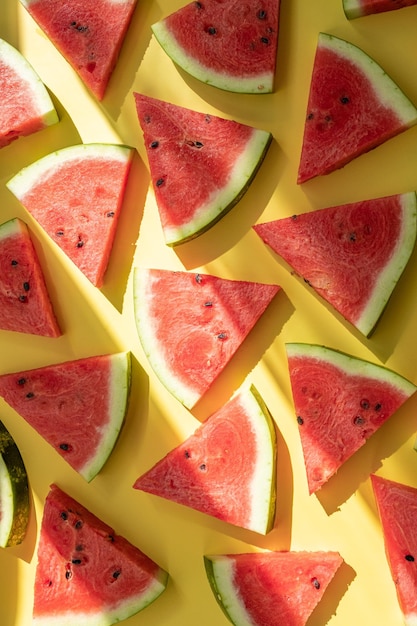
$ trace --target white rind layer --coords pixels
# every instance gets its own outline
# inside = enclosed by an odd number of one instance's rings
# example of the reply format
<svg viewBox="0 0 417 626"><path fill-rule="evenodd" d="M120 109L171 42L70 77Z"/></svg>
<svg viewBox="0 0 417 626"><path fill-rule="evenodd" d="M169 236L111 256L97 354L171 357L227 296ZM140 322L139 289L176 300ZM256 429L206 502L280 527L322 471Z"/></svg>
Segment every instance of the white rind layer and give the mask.
<svg viewBox="0 0 417 626"><path fill-rule="evenodd" d="M216 589L216 597L225 612L229 617L233 624L241 626L256 626L245 608L244 602L234 583L235 561L226 555L219 555L214 558L206 557L206 559L210 564L212 579Z"/></svg>
<svg viewBox="0 0 417 626"><path fill-rule="evenodd" d="M12 485L8 468L1 454L0 455L0 547L4 547L7 546L12 529L14 514L14 498Z"/></svg>

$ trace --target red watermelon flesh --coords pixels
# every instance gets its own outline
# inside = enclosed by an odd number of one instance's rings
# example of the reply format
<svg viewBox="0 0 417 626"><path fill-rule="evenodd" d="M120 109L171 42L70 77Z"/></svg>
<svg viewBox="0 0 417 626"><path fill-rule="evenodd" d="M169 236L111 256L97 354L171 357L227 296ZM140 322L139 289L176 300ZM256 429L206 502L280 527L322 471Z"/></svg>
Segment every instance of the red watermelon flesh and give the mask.
<svg viewBox="0 0 417 626"><path fill-rule="evenodd" d="M136 93L134 93L138 117L143 133L155 196L159 211L162 228L167 244L173 246L196 237L214 224L239 201L251 183L263 160L272 138L270 133L244 124L195 111Z"/></svg>
<svg viewBox="0 0 417 626"><path fill-rule="evenodd" d="M417 209L415 192L401 194L322 209L253 226L254 230L271 249L285 260L306 283L328 302L347 320L366 336L372 332L386 305L399 278L407 264L415 244L417 225L416 221Z"/></svg>
<svg viewBox="0 0 417 626"><path fill-rule="evenodd" d="M399 88L378 64L360 49L349 42L320 32L313 66L297 183L303 183L314 177L326 174L344 166L358 156L376 147L392 137L404 131L417 122L417 110Z"/></svg>
<svg viewBox="0 0 417 626"><path fill-rule="evenodd" d="M329 584L344 561L339 553L330 551L309 552L305 551L259 552L208 556L204 557L207 576L214 595L220 606L230 620L237 626L304 626L315 608L321 600Z"/></svg>
<svg viewBox="0 0 417 626"><path fill-rule="evenodd" d="M84 83L95 95L100 100L104 97L111 75L116 65L126 32L129 26L137 0L73 0L66 2L59 0L20 0L23 5L67 61L79 75Z"/></svg>
<svg viewBox="0 0 417 626"><path fill-rule="evenodd" d="M130 353L94 356L0 376L0 394L9 405L18 413L80 474L89 481L99 472L111 453L123 424L126 412L130 385Z"/></svg>
<svg viewBox="0 0 417 626"><path fill-rule="evenodd" d="M107 626L123 620L143 609L152 602L165 590L168 574L150 558L79 503L55 485L51 485L45 503L38 548L38 559L34 589L33 625L72 626L76 624L86 626Z"/></svg>
<svg viewBox="0 0 417 626"><path fill-rule="evenodd" d="M411 6L417 4L417 0L343 0L343 7L347 18L352 19L372 14L390 11Z"/></svg>
<svg viewBox="0 0 417 626"><path fill-rule="evenodd" d="M241 391L220 409L199 426L196 431L134 482L135 488L197 510L231 524L264 534L272 529L275 515L276 449L276 440L273 422L262 399L253 387Z"/></svg>
<svg viewBox="0 0 417 626"><path fill-rule="evenodd" d="M176 63L191 75L204 82L226 90L244 93L268 93L273 92L278 42L280 0L206 0L202 2L191 2L152 26L154 34L165 51Z"/></svg>
<svg viewBox="0 0 417 626"><path fill-rule="evenodd" d="M136 268L134 274L134 301L136 325L143 348L154 371L166 388L188 408L193 407L208 390L232 358L280 289L277 285L226 279L207 274L143 268Z"/></svg>
<svg viewBox="0 0 417 626"><path fill-rule="evenodd" d="M337 471L403 404L417 389L415 385L398 374L382 366L321 346L291 343L286 345L288 364L293 400L303 451L309 490L310 494L322 487Z"/></svg>
<svg viewBox="0 0 417 626"><path fill-rule="evenodd" d="M413 487L372 474L371 479L383 532L386 554L392 577L396 588L399 604L407 626L415 626L417 622L417 534L416 530L417 518L417 489Z"/></svg>
<svg viewBox="0 0 417 626"><path fill-rule="evenodd" d="M61 335L61 331L58 325L49 296L42 269L28 229L25 223L16 217L0 225L0 328L4 330L13 331L55 338Z"/></svg>

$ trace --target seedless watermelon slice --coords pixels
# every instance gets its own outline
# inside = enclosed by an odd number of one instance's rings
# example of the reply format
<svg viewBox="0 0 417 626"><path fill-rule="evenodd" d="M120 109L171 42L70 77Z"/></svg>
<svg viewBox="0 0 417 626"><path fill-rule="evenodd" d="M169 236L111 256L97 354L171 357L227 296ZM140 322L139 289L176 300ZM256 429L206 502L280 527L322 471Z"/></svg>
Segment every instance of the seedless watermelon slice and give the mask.
<svg viewBox="0 0 417 626"><path fill-rule="evenodd" d="M387 559L395 586L400 607L407 626L415 626L417 622L417 535L416 531L417 517L417 489L413 487L372 474L371 479L382 527Z"/></svg>
<svg viewBox="0 0 417 626"><path fill-rule="evenodd" d="M297 343L288 343L286 347L293 400L303 451L310 494L321 488L340 467L349 458L382 426L417 389L415 385L398 374L382 366L321 346Z"/></svg>
<svg viewBox="0 0 417 626"><path fill-rule="evenodd" d="M417 4L417 0L343 0L343 7L345 14L348 19L353 19L372 14L390 11Z"/></svg>
<svg viewBox="0 0 417 626"><path fill-rule="evenodd" d="M277 293L281 287L259 283L226 279L206 274L142 268L135 268L133 288L136 326L141 343L151 366L165 387L188 408L192 408L207 391L224 369Z"/></svg>
<svg viewBox="0 0 417 626"><path fill-rule="evenodd" d="M344 166L358 156L374 148L417 123L417 109L379 65L364 52L349 42L328 34L319 33L318 41L312 74L297 182L303 183L314 177L326 174Z"/></svg>
<svg viewBox="0 0 417 626"><path fill-rule="evenodd" d="M70 65L78 74L85 84L99 100L103 99L111 76L117 62L120 51L136 5L136 0L73 0L66 2L59 0L19 0L22 4Z"/></svg>
<svg viewBox="0 0 417 626"><path fill-rule="evenodd" d="M113 449L123 424L127 408L130 386L130 353L119 353L112 355L94 356L0 376L0 394L8 404L28 422L68 463L89 482L100 471Z"/></svg>
<svg viewBox="0 0 417 626"><path fill-rule="evenodd" d="M33 626L109 626L125 619L143 609L159 597L166 587L168 574L138 548L129 542L82 505L55 485L52 485L45 502L38 548L38 560L34 588Z"/></svg>
<svg viewBox="0 0 417 626"><path fill-rule="evenodd" d="M55 107L45 86L34 69L22 54L15 48L5 41L0 39L0 91L1 95L0 106L0 148L5 147L20 136L29 135L58 122L58 116Z"/></svg>
<svg viewBox="0 0 417 626"><path fill-rule="evenodd" d="M321 600L329 584L344 561L338 552L320 551L314 552L300 551L272 552L261 552L206 556L204 558L207 576L215 598L226 615L235 626L304 626L315 608Z"/></svg>
<svg viewBox="0 0 417 626"><path fill-rule="evenodd" d="M206 0L202 2L191 2L153 25L152 29L161 46L177 65L196 78L215 87L234 92L249 93L268 93L273 92L278 42L280 0L250 0L243 3L239 0L229 0L223 3L216 0Z"/></svg>
<svg viewBox="0 0 417 626"><path fill-rule="evenodd" d="M202 423L193 434L134 482L134 488L153 494L192 508L231 524L264 534L272 529L275 517L276 463L276 439L273 421L259 393L253 387L243 389L219 410Z"/></svg>
<svg viewBox="0 0 417 626"><path fill-rule="evenodd" d="M195 111L143 95L134 93L139 122L142 128L150 169L152 182L166 243L171 246L190 240L208 229L225 215L241 198L251 183L259 168L273 138L269 132L233 121Z"/></svg>
<svg viewBox="0 0 417 626"><path fill-rule="evenodd" d="M317 210L257 225L253 228L266 244L292 267L298 275L347 320L366 336L370 335L381 315L414 249L417 226L417 201L415 192L411 192Z"/></svg>
<svg viewBox="0 0 417 626"><path fill-rule="evenodd" d="M122 206L133 154L131 147L109 144L82 144L69 147L53 152L24 168L7 182L7 186L27 210L55 242L91 281L96 286L102 286L112 247Z"/></svg>

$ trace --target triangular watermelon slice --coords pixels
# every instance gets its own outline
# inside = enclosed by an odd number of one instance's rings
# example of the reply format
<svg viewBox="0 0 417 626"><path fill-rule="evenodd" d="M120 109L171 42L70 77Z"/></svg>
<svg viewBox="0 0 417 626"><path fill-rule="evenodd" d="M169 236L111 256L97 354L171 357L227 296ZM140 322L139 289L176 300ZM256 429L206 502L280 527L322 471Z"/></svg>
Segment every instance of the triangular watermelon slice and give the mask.
<svg viewBox="0 0 417 626"><path fill-rule="evenodd" d="M192 408L208 390L224 369L280 289L278 285L271 285L254 282L225 279L207 274L143 268L135 268L133 288L136 325L139 337L150 364L156 374L169 391L188 408Z"/></svg>
<svg viewBox="0 0 417 626"><path fill-rule="evenodd" d="M228 91L244 93L268 93L273 92L278 42L280 0L250 0L243 3L239 0L229 0L221 2L217 0L206 0L202 2L191 2L153 25L152 29L161 46L177 65L196 78L206 83Z"/></svg>
<svg viewBox="0 0 417 626"><path fill-rule="evenodd" d="M197 510L231 524L263 534L269 532L273 527L275 515L276 465L276 436L273 422L266 406L257 390L253 386L242 390L198 427L194 433L137 479L134 484L135 488Z"/></svg>
<svg viewBox="0 0 417 626"><path fill-rule="evenodd" d="M417 123L417 109L379 65L359 48L347 41L325 33L319 33L311 80L297 183L303 183L314 177L326 174L344 166L358 156L372 149Z"/></svg>
<svg viewBox="0 0 417 626"><path fill-rule="evenodd" d="M370 335L381 315L410 257L415 245L417 225L417 200L415 192L410 192L317 210L253 226L256 232L273 251L282 257L309 286L336 309L340 314L366 336Z"/></svg>
<svg viewBox="0 0 417 626"><path fill-rule="evenodd" d="M82 144L64 148L49 154L24 168L9 181L6 185L54 241L92 282L97 287L102 286L111 251L122 206L133 154L132 148L114 144Z"/></svg>
<svg viewBox="0 0 417 626"><path fill-rule="evenodd" d="M120 51L136 5L136 0L73 0L66 2L59 0L20 0L21 3L67 61L78 74L84 83L99 100L103 99L111 76L117 62Z"/></svg>
<svg viewBox="0 0 417 626"><path fill-rule="evenodd" d="M7 146L14 140L21 136L30 135L58 122L58 115L47 89L31 65L19 51L4 40L0 39L0 148Z"/></svg>
<svg viewBox="0 0 417 626"><path fill-rule="evenodd" d="M13 331L55 338L61 335L61 331L58 325L48 293L42 269L27 226L22 220L15 218L0 225L0 328L4 330Z"/></svg>
<svg viewBox="0 0 417 626"><path fill-rule="evenodd" d="M374 493L382 526L387 559L396 590L399 604L407 626L415 626L417 622L417 534L416 530L417 520L417 488L410 486L375 475L371 475L371 480Z"/></svg>
<svg viewBox="0 0 417 626"><path fill-rule="evenodd" d="M53 484L46 498L37 553L38 557L34 587L33 624L55 626L109 626L125 619L143 609L159 597L166 587L168 574L149 557L106 524L72 497Z"/></svg>
<svg viewBox="0 0 417 626"><path fill-rule="evenodd" d="M143 133L149 164L153 188L160 215L161 224L167 245L174 246L192 239L208 229L225 215L241 198L251 183L261 164L272 140L271 133L238 122L195 111L140 94L134 93L138 117Z"/></svg>
<svg viewBox="0 0 417 626"><path fill-rule="evenodd" d="M0 376L0 396L36 430L68 463L89 482L100 471L113 449L123 424L127 408L130 388L130 353L118 353L111 355L93 356Z"/></svg>
<svg viewBox="0 0 417 626"><path fill-rule="evenodd" d="M326 551L309 552L305 551L266 551L262 552L204 556L207 577L215 598L230 621L237 626L304 626L315 608L321 600L329 584L344 561L338 552Z"/></svg>
<svg viewBox="0 0 417 626"><path fill-rule="evenodd" d="M400 375L382 366L322 346L289 342L286 347L293 400L303 451L310 494L322 487L337 471L397 410L417 389L415 385Z"/></svg>
<svg viewBox="0 0 417 626"><path fill-rule="evenodd" d="M353 19L368 15L390 11L415 5L417 4L417 0L343 0L343 7L345 14L348 19Z"/></svg>

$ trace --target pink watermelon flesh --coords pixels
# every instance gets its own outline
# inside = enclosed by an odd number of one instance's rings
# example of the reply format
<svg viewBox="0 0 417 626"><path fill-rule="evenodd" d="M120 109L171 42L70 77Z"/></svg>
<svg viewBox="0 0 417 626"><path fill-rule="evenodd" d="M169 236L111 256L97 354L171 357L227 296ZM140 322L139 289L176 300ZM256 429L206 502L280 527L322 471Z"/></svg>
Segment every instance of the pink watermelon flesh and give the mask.
<svg viewBox="0 0 417 626"><path fill-rule="evenodd" d="M0 375L0 394L8 404L36 430L72 467L89 481L94 477L104 464L113 449L125 417L130 379L128 352L119 354L89 357L24 371Z"/></svg>
<svg viewBox="0 0 417 626"><path fill-rule="evenodd" d="M297 182L301 184L316 176L327 174L344 166L358 156L376 147L392 137L402 132L417 122L417 110L381 68L355 45L332 36L320 32L313 67Z"/></svg>
<svg viewBox="0 0 417 626"><path fill-rule="evenodd" d="M59 0L20 0L29 13L68 62L79 75L85 84L99 100L103 99L111 76L116 64L137 0L73 0L66 2Z"/></svg>
<svg viewBox="0 0 417 626"><path fill-rule="evenodd" d="M412 192L332 207L256 225L253 229L271 249L280 256L323 298L328 302L347 320L367 336L371 333L382 313L400 276L406 265L414 247L416 234L416 194Z"/></svg>
<svg viewBox="0 0 417 626"><path fill-rule="evenodd" d="M34 589L33 624L47 623L51 626L75 624L107 626L125 619L144 608L158 597L165 589L168 574L139 549L122 537L78 502L55 485L51 485L45 503L38 549L38 559Z"/></svg>
<svg viewBox="0 0 417 626"><path fill-rule="evenodd" d="M275 436L272 421L256 394L252 398L242 391L198 427L196 431L135 481L134 488L192 508L231 524L265 534L272 528L275 514ZM254 398L261 405L254 406Z"/></svg>
<svg viewBox="0 0 417 626"><path fill-rule="evenodd" d="M371 479L382 527L385 545L386 554L392 577L395 584L398 599L406 624L411 626L417 623L417 534L416 530L417 512L417 489L373 474Z"/></svg>
<svg viewBox="0 0 417 626"><path fill-rule="evenodd" d="M28 229L24 222L16 218L0 225L0 329L56 338L61 334L48 293L42 269Z"/></svg>
<svg viewBox="0 0 417 626"><path fill-rule="evenodd" d="M322 487L337 471L400 407L416 390L415 385L388 369L323 347L304 344L286 344L288 364L293 400L303 451L310 494Z"/></svg>
<svg viewBox="0 0 417 626"><path fill-rule="evenodd" d="M134 287L134 299L136 323L139 337L145 352L154 371L169 391L190 409L209 389L232 358L280 289L280 286L226 279L206 274L142 268L135 270Z"/></svg>
<svg viewBox="0 0 417 626"><path fill-rule="evenodd" d="M243 623L253 626L304 626L315 608L321 600L327 588L343 561L339 553L330 551L324 552L289 551L287 552L261 552L210 556L205 558L206 572L214 594L221 607L232 622L237 625ZM247 617L247 621L243 620L242 612ZM227 581L227 590L223 585ZM229 591L233 588L233 596Z"/></svg>
<svg viewBox="0 0 417 626"><path fill-rule="evenodd" d="M417 0L343 0L344 11L348 19L352 19L368 15L390 11L415 5L417 4Z"/></svg>

